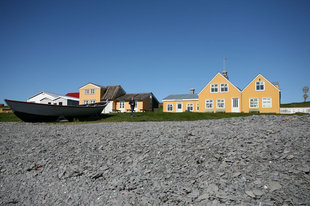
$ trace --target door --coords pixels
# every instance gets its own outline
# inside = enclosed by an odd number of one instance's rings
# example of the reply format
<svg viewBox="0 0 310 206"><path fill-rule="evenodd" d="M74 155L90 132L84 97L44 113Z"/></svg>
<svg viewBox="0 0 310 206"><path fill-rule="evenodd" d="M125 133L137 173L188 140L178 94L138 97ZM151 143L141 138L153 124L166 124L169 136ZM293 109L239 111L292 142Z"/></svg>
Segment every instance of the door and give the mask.
<svg viewBox="0 0 310 206"><path fill-rule="evenodd" d="M176 112L183 112L182 103L177 103L176 106Z"/></svg>
<svg viewBox="0 0 310 206"><path fill-rule="evenodd" d="M120 112L125 112L125 101L120 101L119 104L119 108Z"/></svg>
<svg viewBox="0 0 310 206"><path fill-rule="evenodd" d="M239 98L232 98L232 111L230 112L235 112L236 113L240 112L240 105Z"/></svg>

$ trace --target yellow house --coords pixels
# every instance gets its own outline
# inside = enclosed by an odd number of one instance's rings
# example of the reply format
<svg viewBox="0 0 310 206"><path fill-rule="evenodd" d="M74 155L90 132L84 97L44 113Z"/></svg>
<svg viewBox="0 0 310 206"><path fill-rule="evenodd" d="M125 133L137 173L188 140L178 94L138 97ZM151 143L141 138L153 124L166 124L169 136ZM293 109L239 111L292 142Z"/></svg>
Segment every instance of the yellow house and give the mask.
<svg viewBox="0 0 310 206"><path fill-rule="evenodd" d="M242 91L229 81L226 70L222 73L217 73L214 77L202 90L198 95L193 92L191 94L183 95L170 95L163 99L163 112L182 112L186 111L201 112L218 112L237 113L242 112L247 113L251 112L268 113L280 113L280 94L279 85L270 82L260 74Z"/></svg>
<svg viewBox="0 0 310 206"><path fill-rule="evenodd" d="M80 96L79 104L93 104L101 102L107 102L107 105L103 111L103 113L109 113L115 110L115 99L121 96L126 94L126 93L120 85L110 86L105 86L107 87L102 86L92 83L88 83L80 88L79 90Z"/></svg>
<svg viewBox="0 0 310 206"><path fill-rule="evenodd" d="M260 74L259 74L250 82L242 92L242 111L246 113L250 112L269 113L280 113L280 93L279 86L278 84L274 84L270 82L264 77Z"/></svg>
<svg viewBox="0 0 310 206"><path fill-rule="evenodd" d="M241 112L241 90L231 83L228 79L227 73L222 74L218 73L205 87L198 95L199 98L200 112Z"/></svg>
<svg viewBox="0 0 310 206"><path fill-rule="evenodd" d="M187 111L194 112L198 112L199 110L199 106L198 95L196 94L194 94L194 90L192 88L190 94L186 94L170 95L163 99L163 112L183 112Z"/></svg>
<svg viewBox="0 0 310 206"><path fill-rule="evenodd" d="M132 99L130 98L134 98L135 103L135 107L134 111L137 112L143 112L150 111L154 111L154 108L158 108L159 101L156 98L153 94L154 93L129 93L131 94L126 94L115 99L115 109L120 112L130 112L131 110L131 108L129 102Z"/></svg>

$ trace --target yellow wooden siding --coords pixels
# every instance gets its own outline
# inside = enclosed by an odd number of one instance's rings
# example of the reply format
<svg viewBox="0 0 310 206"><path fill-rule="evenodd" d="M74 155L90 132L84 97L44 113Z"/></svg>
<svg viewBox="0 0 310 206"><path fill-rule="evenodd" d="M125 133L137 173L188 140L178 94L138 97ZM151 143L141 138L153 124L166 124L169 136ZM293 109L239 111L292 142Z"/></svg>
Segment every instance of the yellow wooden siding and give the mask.
<svg viewBox="0 0 310 206"><path fill-rule="evenodd" d="M191 112L198 112L197 109L197 103L199 103L199 101L197 100L181 100L177 101L163 101L163 112L178 112L177 109L177 103L181 103L182 105L182 111L180 112L185 112L187 109L187 104L193 104L193 111ZM167 111L168 104L172 104L173 110L171 111Z"/></svg>
<svg viewBox="0 0 310 206"><path fill-rule="evenodd" d="M96 102L100 102L101 100L101 89L98 87L92 84L88 84L79 89L79 93L80 97L79 104L84 104L84 101L87 100L88 100L88 104L89 102L89 105L91 100L95 100ZM87 94L85 94L85 90L88 89L89 93ZM91 89L94 89L94 94L91 94Z"/></svg>
<svg viewBox="0 0 310 206"><path fill-rule="evenodd" d="M202 112L232 112L232 98L239 98L239 103L240 111L241 113L241 91L235 87L232 83L219 73L208 83L208 84L199 94L199 111ZM219 99L224 99L225 107L226 108L217 108L217 100ZM218 92L216 93L211 93L211 85L213 84L217 84L218 86ZM206 100L213 100L213 108L211 109L206 108ZM226 92L221 92L221 84L225 82L228 86L228 91Z"/></svg>
<svg viewBox="0 0 310 206"><path fill-rule="evenodd" d="M261 113L280 113L280 92L277 88L265 78L261 75L259 75L243 90L242 95L242 106L243 110L242 111L246 113L257 110ZM271 98L272 107L270 108L263 108L263 98ZM265 83L263 91L256 91L256 82L258 81L262 81ZM252 98L257 98L258 100L258 108L250 108L250 99Z"/></svg>
<svg viewBox="0 0 310 206"><path fill-rule="evenodd" d="M129 102L130 101L125 101L124 105L124 109L121 109L125 111L123 112L131 112L131 108ZM137 112L142 112L144 108L143 107L144 105L143 101L137 101ZM120 101L117 101L115 104L116 111L117 110L121 110L120 107Z"/></svg>

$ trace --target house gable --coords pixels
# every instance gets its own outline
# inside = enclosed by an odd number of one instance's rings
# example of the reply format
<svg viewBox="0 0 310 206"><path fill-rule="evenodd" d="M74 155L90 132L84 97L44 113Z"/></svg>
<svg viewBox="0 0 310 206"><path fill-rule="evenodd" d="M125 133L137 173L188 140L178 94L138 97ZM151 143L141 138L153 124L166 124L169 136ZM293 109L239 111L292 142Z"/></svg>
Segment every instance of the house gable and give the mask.
<svg viewBox="0 0 310 206"><path fill-rule="evenodd" d="M82 90L81 89L89 88L89 86L94 87L99 89L103 87L103 86L98 85L93 83L88 83L78 89Z"/></svg>
<svg viewBox="0 0 310 206"><path fill-rule="evenodd" d="M280 89L278 88L272 83L261 74L258 74L244 89L241 91L244 91L248 89L248 87L254 83L254 87L255 86L255 82L260 79L265 81L270 85L276 89L278 91L280 91Z"/></svg>

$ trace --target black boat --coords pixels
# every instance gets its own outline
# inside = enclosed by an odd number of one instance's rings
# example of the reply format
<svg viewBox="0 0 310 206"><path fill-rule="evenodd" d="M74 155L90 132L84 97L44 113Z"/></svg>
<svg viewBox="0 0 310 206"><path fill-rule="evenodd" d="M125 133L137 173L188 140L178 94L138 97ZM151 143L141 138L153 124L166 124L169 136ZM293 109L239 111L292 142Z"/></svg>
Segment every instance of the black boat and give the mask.
<svg viewBox="0 0 310 206"><path fill-rule="evenodd" d="M96 104L92 104L72 106L55 105L36 103L20 101L11 100L5 99L5 101L12 110L17 117L26 122L50 122L62 120L67 120L71 121L75 119L83 119L91 117L100 115L102 111L105 107L107 103Z"/></svg>

